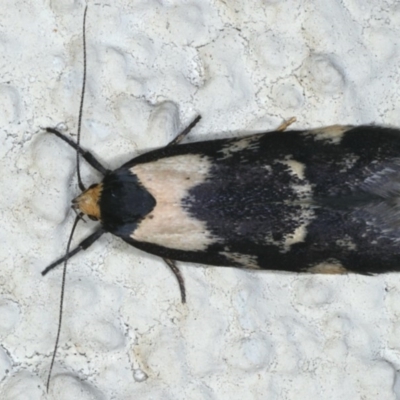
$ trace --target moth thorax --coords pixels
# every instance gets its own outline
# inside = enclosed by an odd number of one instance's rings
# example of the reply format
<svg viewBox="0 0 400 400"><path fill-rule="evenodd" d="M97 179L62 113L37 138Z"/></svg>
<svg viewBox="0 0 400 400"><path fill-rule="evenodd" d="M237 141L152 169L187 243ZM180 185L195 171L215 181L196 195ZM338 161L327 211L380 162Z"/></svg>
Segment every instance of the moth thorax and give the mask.
<svg viewBox="0 0 400 400"><path fill-rule="evenodd" d="M101 183L97 184L92 185L72 201L73 207L89 217L90 218L96 220L100 220L101 218L100 205L99 207L100 198L103 187Z"/></svg>

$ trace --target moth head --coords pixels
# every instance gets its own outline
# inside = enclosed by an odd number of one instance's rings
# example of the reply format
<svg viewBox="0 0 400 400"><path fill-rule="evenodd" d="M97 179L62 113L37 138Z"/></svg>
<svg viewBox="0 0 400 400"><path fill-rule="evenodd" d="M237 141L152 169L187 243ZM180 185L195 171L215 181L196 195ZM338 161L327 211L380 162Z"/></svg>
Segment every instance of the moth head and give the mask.
<svg viewBox="0 0 400 400"><path fill-rule="evenodd" d="M92 185L86 190L79 195L79 196L72 200L72 207L80 212L86 215L91 219L96 221L101 219L101 215L99 203L103 187L102 183Z"/></svg>

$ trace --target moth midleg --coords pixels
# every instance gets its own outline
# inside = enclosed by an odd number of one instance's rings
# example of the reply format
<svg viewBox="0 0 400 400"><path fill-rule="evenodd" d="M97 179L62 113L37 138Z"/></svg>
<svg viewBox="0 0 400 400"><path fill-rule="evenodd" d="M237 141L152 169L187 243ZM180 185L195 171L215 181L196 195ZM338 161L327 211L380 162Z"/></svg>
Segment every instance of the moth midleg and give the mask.
<svg viewBox="0 0 400 400"><path fill-rule="evenodd" d="M95 158L95 157L92 153L84 149L79 145L73 141L68 137L57 130L53 128L46 128L47 133L52 133L69 145L81 154L81 155L88 163L90 165L95 169L104 175L109 171Z"/></svg>

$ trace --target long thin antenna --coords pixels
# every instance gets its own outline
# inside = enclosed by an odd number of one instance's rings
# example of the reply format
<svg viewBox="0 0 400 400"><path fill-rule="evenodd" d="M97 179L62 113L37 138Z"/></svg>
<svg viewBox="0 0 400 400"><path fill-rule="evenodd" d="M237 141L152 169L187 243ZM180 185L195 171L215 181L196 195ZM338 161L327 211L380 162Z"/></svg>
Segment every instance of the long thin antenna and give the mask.
<svg viewBox="0 0 400 400"><path fill-rule="evenodd" d="M68 259L74 254L70 253L71 242L77 225L79 221L82 217L84 213L79 213L76 217L72 228L67 245L66 254L63 259L64 263L62 278L62 282L59 309L59 316L57 334L47 380L46 387L47 393L49 390L50 382L53 368L58 347L61 332L64 300L66 275ZM78 184L81 191L86 190L81 178L80 169L80 153L78 150L80 147L80 139L83 109L86 83L86 18L88 5L86 5L83 18L83 79L81 96L78 121L77 142L77 150L76 155Z"/></svg>
<svg viewBox="0 0 400 400"><path fill-rule="evenodd" d="M83 23L83 79L81 97L79 112L78 123L77 142L78 148L80 145L80 139L82 119L85 92L86 80L86 18L88 6L86 5L84 12ZM77 168L77 172L78 184L81 191L86 190L81 178L80 169L80 155L78 150L76 156Z"/></svg>
<svg viewBox="0 0 400 400"><path fill-rule="evenodd" d="M49 391L49 387L54 363L58 347L60 337L62 322L63 309L66 277L67 263L69 257L66 257L64 261L63 273L62 278L62 283L60 299L59 312L59 317L57 334L52 358L50 365L46 387L47 392ZM66 254L69 255L70 248L74 232L77 225L82 216L82 212L76 216L70 235L67 246Z"/></svg>

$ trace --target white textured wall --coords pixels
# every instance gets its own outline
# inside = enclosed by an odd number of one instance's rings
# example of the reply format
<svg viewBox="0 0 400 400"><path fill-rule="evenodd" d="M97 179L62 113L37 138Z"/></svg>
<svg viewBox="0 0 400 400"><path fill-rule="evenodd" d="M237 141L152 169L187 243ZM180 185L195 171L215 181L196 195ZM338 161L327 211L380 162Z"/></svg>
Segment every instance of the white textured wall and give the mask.
<svg viewBox="0 0 400 400"><path fill-rule="evenodd" d="M0 19L0 396L1 400L40 399L188 399L192 400L219 399L394 399L400 397L399 369L400 365L400 275L391 274L375 277L351 276L304 276L180 265L186 281L189 303L182 307L175 279L159 259L139 251L106 234L90 250L69 261L64 322L50 393L46 396L44 388L57 326L61 268L43 278L39 271L64 252L73 217L68 204L78 194L73 151L39 128L63 123L75 133L82 74L81 48L83 4L77 0L1 0ZM398 1L352 0L220 0L164 1L101 0L89 2L87 34L88 50L88 77L82 143L113 169L139 152L165 144L199 112L203 117L190 139L219 137L276 128L286 117L297 116L296 129L325 125L370 123L400 125L400 6ZM78 227L76 242L94 228L92 222ZM83 173L86 184L97 181L92 169L84 167ZM149 377L140 383L144 373Z"/></svg>

